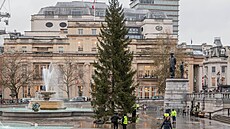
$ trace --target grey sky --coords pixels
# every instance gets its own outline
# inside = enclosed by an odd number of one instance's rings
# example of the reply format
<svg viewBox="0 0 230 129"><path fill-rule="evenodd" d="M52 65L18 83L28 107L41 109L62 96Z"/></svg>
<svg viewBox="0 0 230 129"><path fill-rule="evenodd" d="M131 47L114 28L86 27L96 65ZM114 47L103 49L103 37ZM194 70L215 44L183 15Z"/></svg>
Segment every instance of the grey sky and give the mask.
<svg viewBox="0 0 230 129"><path fill-rule="evenodd" d="M180 0L180 15L179 19L180 19L179 33L180 37L179 38L179 42L185 42L190 43L191 39L193 42L193 44L198 44L206 42L210 44L213 43L214 37L221 37L223 44L230 45L230 14L229 16L230 8L230 0ZM11 14L9 25L7 28L8 31L13 31L14 29L22 32L26 30L30 30L30 16L37 13L42 7L55 5L59 1L73 1L71 0L7 0L10 1L10 11L7 2L2 11L5 11L5 7ZM120 0L124 7L129 7L129 0ZM96 0L99 1L108 1L106 0ZM1 23L1 29L4 27ZM83 0L86 1L94 1L92 0ZM0 0L1 3L4 0Z"/></svg>

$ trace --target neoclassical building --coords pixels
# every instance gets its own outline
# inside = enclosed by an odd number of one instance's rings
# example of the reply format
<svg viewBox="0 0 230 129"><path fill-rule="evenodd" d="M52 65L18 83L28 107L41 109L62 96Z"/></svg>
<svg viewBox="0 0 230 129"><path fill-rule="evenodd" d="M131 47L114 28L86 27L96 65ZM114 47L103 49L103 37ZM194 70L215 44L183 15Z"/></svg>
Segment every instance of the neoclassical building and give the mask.
<svg viewBox="0 0 230 129"><path fill-rule="evenodd" d="M187 52L186 52L189 56L190 58L193 54L193 57L188 62L192 65L188 70L190 75L189 78L190 92L199 92L203 90L208 91L219 90L223 92L227 92L229 88L230 82L229 75L230 77L230 67L229 62L230 64L229 55L230 55L229 50L229 46L223 46L219 37L215 37L213 45L209 45L205 43L201 45L188 45L184 43L178 45L178 47L186 49ZM193 50L190 53L189 50Z"/></svg>
<svg viewBox="0 0 230 129"><path fill-rule="evenodd" d="M230 92L229 90L230 80L229 78L230 74L230 62L229 58L230 50L229 46L223 46L221 42L220 38L215 38L214 45L213 47L204 51L205 57L205 59L203 63L203 85L202 89L211 90L217 89L220 90L224 92Z"/></svg>
<svg viewBox="0 0 230 129"><path fill-rule="evenodd" d="M72 87L70 97L79 96L79 91L82 91L83 95L90 97L91 86L93 82L91 77L94 73L93 63L96 61L97 50L96 46L97 42L97 37L100 32L101 23L104 23L105 10L107 6L105 3L98 2L94 3L90 2L72 1L74 2L59 2L54 6L45 7L40 10L38 14L32 15L31 22L31 31L26 31L24 36L19 36L15 38L6 38L4 41L4 54L14 51L20 51L23 55L29 68L35 71L33 77L33 82L21 88L19 98L28 97L34 97L36 92L39 91L44 90L44 83L42 79L42 72L43 68L47 68L50 64L58 65L63 62L66 57L71 57L73 62L77 63L80 69L84 70L84 84L81 80L76 80L76 85ZM159 45L159 37L164 39L170 36L170 40L172 41L172 47L177 45L177 35L173 35L173 20L162 12L161 13L148 10L125 9L124 12L126 21L126 25L129 30L127 35L132 41L129 47L130 50L134 52L133 67L137 72L135 78L139 85L136 90L136 96L142 99L150 99L154 96L158 95L156 77L152 74L154 69L153 62L149 57L149 55L143 55L144 52ZM185 69L186 73L185 77L189 79L190 92L199 91L199 86L202 85L202 73L204 55L200 53L203 50L201 46L196 47L196 46L189 47L185 43L177 46L186 53L186 57L184 61L186 65ZM9 91L5 88L3 96L5 98L10 98ZM66 94L62 93L62 97L67 98ZM94 4L95 9L91 9ZM60 82L58 85L62 85Z"/></svg>

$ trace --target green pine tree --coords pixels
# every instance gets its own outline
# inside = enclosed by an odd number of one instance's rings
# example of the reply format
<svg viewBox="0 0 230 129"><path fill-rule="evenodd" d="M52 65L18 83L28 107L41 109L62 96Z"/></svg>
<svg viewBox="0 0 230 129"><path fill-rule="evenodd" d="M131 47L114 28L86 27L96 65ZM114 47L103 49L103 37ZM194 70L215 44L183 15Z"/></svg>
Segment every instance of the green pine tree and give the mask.
<svg viewBox="0 0 230 129"><path fill-rule="evenodd" d="M134 80L134 76L136 72L131 68L133 57L133 53L129 51L128 46L132 40L126 37L128 31L125 25L124 15L122 6L119 4L118 0L112 0L108 3L110 4L106 10L105 23L102 25L100 34L98 39L99 43L97 46L98 50L98 54L97 61L94 66L96 68L95 73L93 77L94 83L92 94L93 99L92 101L92 105L94 108L96 114L96 118L105 120L108 116L112 115L115 111L119 111L123 113L128 113L132 112L133 108L132 108L135 103L135 99L134 91L136 86Z"/></svg>

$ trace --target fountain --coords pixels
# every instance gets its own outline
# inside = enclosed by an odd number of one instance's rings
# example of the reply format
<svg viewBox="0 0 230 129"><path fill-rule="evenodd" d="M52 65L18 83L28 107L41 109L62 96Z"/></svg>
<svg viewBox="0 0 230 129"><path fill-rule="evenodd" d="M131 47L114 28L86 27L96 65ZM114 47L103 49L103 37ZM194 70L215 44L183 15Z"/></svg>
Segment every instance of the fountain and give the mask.
<svg viewBox="0 0 230 129"><path fill-rule="evenodd" d="M61 88L59 88L57 82L60 81L58 75L59 77L58 69L55 69L55 66L51 63L49 67L49 69L44 68L43 71L43 79L46 87L45 89L47 90L36 93L42 97L38 97L30 101L28 108L19 108L21 107L15 108L10 107L6 108L0 108L0 116L3 117L10 117L14 118L18 120L20 118L56 118L65 117L84 116L93 116L94 112L92 108L86 108L78 107L78 109L75 105L72 109L71 106L67 108L64 106L64 102L57 97L62 98L64 98L60 96L60 92L57 90ZM37 103L41 106L39 111L33 111L32 108L33 104L34 104ZM3 126L0 122L0 127ZM3 125L6 126L6 124ZM53 95L58 95L56 96ZM17 127L19 126L18 124Z"/></svg>
<svg viewBox="0 0 230 129"><path fill-rule="evenodd" d="M38 94L40 94L42 96L43 100L35 99L30 101L29 105L27 106L31 109L33 104L36 103L38 103L40 105L40 109L43 110L52 110L65 109L64 102L61 100L50 100L51 96L52 95L56 94L58 90L58 84L56 83L59 78L59 73L57 69L55 69L55 67L51 62L48 69L47 70L44 66L42 73L43 71L43 79L45 86L45 91L38 92Z"/></svg>

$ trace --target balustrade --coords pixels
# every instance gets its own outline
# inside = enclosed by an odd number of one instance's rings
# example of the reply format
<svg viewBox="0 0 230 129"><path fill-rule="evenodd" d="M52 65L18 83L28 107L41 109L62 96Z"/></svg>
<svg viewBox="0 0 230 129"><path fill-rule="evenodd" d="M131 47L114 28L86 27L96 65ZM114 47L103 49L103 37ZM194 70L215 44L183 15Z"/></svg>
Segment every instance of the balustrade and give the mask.
<svg viewBox="0 0 230 129"><path fill-rule="evenodd" d="M226 99L230 99L230 92L223 92L225 93L221 92L223 93L219 92L209 92L211 93L208 92L206 93L195 93L187 94L187 98L192 100L193 99L201 99L205 97L207 99L215 99L219 98Z"/></svg>

